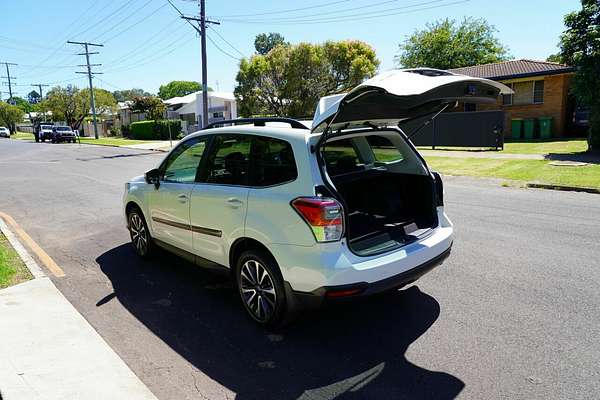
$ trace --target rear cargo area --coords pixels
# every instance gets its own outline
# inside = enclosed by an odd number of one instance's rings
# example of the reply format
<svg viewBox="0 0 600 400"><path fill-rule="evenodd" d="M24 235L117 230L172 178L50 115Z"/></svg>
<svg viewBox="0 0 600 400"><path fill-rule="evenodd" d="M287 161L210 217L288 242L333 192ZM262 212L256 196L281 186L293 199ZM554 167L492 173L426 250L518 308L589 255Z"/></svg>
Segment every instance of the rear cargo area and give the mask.
<svg viewBox="0 0 600 400"><path fill-rule="evenodd" d="M436 198L434 182L418 157L407 147L395 147L391 141L398 143L400 138L396 133L396 137L358 137L333 141L324 151L328 176L335 188L337 195L343 202L346 215L346 234L350 249L356 254L365 256L381 253L395 249L417 240L437 225ZM392 161L377 161L383 159Z"/></svg>

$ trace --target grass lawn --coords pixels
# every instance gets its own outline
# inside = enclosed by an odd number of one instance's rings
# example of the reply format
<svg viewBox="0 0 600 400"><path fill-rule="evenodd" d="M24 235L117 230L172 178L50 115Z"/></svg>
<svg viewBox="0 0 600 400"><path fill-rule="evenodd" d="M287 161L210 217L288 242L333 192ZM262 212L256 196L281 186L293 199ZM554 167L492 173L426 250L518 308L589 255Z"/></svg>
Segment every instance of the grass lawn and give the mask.
<svg viewBox="0 0 600 400"><path fill-rule="evenodd" d="M426 157L429 167L433 170L452 175L463 175L481 177L490 177L541 183L596 188L600 188L600 165L596 164L584 166L552 166L548 161L526 160L505 160L470 158Z"/></svg>
<svg viewBox="0 0 600 400"><path fill-rule="evenodd" d="M140 140L136 140L119 137L105 137L97 139L88 137L81 137L80 139L82 144L104 145L113 146L123 146L136 144L158 142L156 141Z"/></svg>
<svg viewBox="0 0 600 400"><path fill-rule="evenodd" d="M28 139L33 140L35 139L33 134L32 133L20 132L15 133L17 134L11 135L11 139L17 139L24 140Z"/></svg>
<svg viewBox="0 0 600 400"><path fill-rule="evenodd" d="M0 234L0 289L8 287L32 278L31 274L18 255L12 247L4 235Z"/></svg>
<svg viewBox="0 0 600 400"><path fill-rule="evenodd" d="M584 139L553 139L551 140L541 140L506 142L503 150L496 153L524 154L564 154L584 152L587 151L587 141ZM445 148L440 146L435 149L440 151L440 156L443 157L443 151L449 150L458 151L488 151L495 154L496 151L485 149L458 147L453 147ZM425 147L419 146L418 149L425 150L431 150L431 147Z"/></svg>

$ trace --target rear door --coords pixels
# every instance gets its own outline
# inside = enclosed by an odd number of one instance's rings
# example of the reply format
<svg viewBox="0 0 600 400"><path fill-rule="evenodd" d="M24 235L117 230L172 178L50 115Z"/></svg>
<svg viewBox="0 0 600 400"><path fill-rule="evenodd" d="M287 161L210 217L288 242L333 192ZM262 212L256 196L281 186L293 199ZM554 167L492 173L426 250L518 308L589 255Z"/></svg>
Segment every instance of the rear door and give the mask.
<svg viewBox="0 0 600 400"><path fill-rule="evenodd" d="M228 266L228 251L234 239L243 235L249 189L250 175L250 153L252 142L252 136L248 135L222 134L214 136L205 162L202 166L199 173L199 183L195 184L191 193L190 219L194 254L206 260L223 265Z"/></svg>
<svg viewBox="0 0 600 400"><path fill-rule="evenodd" d="M185 251L192 252L192 234L190 222L190 199L192 190L196 181L197 172L205 150L208 138L204 137L196 137L181 143L172 151L161 167L160 179L158 188L150 193L150 210L152 229L155 238Z"/></svg>

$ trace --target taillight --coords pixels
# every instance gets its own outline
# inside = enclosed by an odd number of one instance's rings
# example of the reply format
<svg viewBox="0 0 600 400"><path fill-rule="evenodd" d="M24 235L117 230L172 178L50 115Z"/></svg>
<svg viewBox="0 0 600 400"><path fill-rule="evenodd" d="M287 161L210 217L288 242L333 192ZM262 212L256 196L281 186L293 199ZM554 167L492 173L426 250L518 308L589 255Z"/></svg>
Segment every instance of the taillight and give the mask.
<svg viewBox="0 0 600 400"><path fill-rule="evenodd" d="M443 206L444 204L444 188L442 179L439 173L435 172L432 172L434 178L435 184L437 202L437 206Z"/></svg>
<svg viewBox="0 0 600 400"><path fill-rule="evenodd" d="M343 206L336 200L331 198L313 197L301 197L294 200L292 203L293 208L299 213L312 230L315 238L318 242L327 242L340 240L343 234Z"/></svg>

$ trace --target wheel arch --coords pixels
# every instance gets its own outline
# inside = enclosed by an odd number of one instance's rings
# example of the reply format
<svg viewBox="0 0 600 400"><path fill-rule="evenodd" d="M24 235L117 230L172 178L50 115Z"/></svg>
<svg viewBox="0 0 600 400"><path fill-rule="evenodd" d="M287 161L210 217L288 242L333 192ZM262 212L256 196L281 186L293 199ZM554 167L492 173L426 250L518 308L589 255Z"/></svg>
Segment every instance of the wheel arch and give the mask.
<svg viewBox="0 0 600 400"><path fill-rule="evenodd" d="M250 250L254 249L263 252L266 256L270 257L277 267L279 273L283 276L280 266L272 252L265 245L259 241L255 239L248 237L240 237L234 241L230 248L229 255L229 262L230 270L233 276L235 269L237 260L244 251Z"/></svg>

